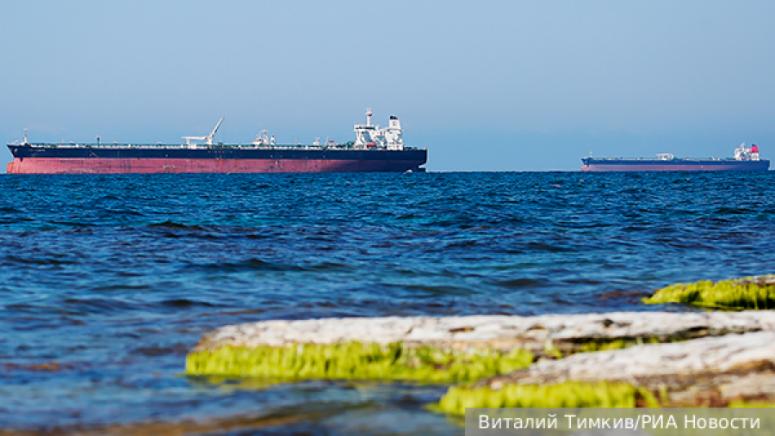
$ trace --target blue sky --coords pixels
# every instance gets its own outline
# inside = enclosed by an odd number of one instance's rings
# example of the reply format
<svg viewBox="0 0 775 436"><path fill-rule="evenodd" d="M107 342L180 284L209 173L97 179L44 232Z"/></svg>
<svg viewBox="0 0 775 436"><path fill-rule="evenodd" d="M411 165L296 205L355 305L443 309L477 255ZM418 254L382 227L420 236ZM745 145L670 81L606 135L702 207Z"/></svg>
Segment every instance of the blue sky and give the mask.
<svg viewBox="0 0 775 436"><path fill-rule="evenodd" d="M311 141L317 136L349 140L353 125L370 105L383 125L390 112L401 116L408 143L430 147L429 170L575 170L583 155L652 155L663 150L686 156L727 156L740 141L761 143L764 156L775 157L775 25L775 2L767 1L403 1L376 2L336 1L10 1L0 4L0 138L4 143L18 139L26 126L35 141L92 140L98 134L106 141L178 142L181 135L204 134L221 114L226 117L219 137L226 142L249 141L261 128L269 128L282 141ZM3 163L11 159L5 148L0 154Z"/></svg>

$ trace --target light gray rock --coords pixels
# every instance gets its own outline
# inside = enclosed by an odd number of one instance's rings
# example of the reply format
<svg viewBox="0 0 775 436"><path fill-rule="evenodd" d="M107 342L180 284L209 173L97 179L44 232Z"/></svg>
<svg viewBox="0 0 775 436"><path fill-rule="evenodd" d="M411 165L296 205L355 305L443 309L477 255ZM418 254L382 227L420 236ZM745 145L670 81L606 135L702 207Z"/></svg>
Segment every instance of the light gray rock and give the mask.
<svg viewBox="0 0 775 436"><path fill-rule="evenodd" d="M647 387L656 392L666 390L669 394L671 405L725 405L732 400L775 400L775 331L763 331L753 333L735 334L691 340L678 343L638 345L626 349L575 354L561 360L541 360L527 369L481 382L496 390L506 384L530 384L553 383L565 381L625 381L635 385Z"/></svg>
<svg viewBox="0 0 775 436"><path fill-rule="evenodd" d="M587 381L610 380L636 381L651 377L672 376L684 374L691 375L710 373L726 373L742 369L749 370L755 367L775 367L775 332L758 332L743 334L731 334L723 336L698 339L677 343L640 345L625 349L587 353L579 353L560 360L543 360L526 369L501 378L501 380L516 381L527 383L559 382L568 380ZM497 379L491 382L494 388L497 383Z"/></svg>
<svg viewBox="0 0 775 436"><path fill-rule="evenodd" d="M775 401L775 311L746 311L742 312L624 312L597 314L525 316L336 318L293 321L267 321L222 327L204 336L195 350L200 351L228 345L251 347L264 345L275 346L302 343L329 344L352 341L382 343L401 342L407 345L428 345L455 350L491 349L508 350L524 348L545 357L557 354L546 350L576 353L561 359L540 359L529 368L478 382L494 389L513 383L552 383L566 381L624 381L648 388L655 393L665 392L670 401L662 405L684 406L706 405L723 406L734 400ZM631 347L612 351L582 352L588 345L621 341ZM636 344L656 340L664 343Z"/></svg>
<svg viewBox="0 0 775 436"><path fill-rule="evenodd" d="M384 343L399 342L410 344L428 344L456 349L479 346L501 349L525 348L539 353L548 348L557 348L563 351L572 351L582 343L593 341L652 339L668 341L746 332L775 331L775 311L744 311L740 312L618 312L614 313L528 316L401 317L355 318L335 318L289 321L277 320L226 326L205 335L197 346L197 350L220 347L224 345L245 346L271 345L276 346L293 343L311 343L326 344L351 341Z"/></svg>

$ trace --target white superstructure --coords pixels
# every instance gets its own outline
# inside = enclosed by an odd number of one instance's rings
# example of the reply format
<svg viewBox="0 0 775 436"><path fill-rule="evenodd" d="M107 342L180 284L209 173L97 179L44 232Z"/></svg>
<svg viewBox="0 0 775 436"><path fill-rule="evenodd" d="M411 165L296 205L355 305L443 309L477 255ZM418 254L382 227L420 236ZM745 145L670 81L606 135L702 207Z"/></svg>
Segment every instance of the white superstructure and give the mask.
<svg viewBox="0 0 775 436"><path fill-rule="evenodd" d="M755 143L750 147L746 147L745 143L742 143L735 149L734 154L734 160L755 161L760 161L759 148Z"/></svg>
<svg viewBox="0 0 775 436"><path fill-rule="evenodd" d="M272 146L276 145L276 139L274 135L270 136L267 129L263 129L261 133L255 137L256 138L252 141L252 145L259 146Z"/></svg>
<svg viewBox="0 0 775 436"><path fill-rule="evenodd" d="M404 145L400 121L397 116L391 115L388 121L388 127L382 129L377 125L373 125L372 120L373 113L369 107L366 112L366 124L354 124L355 140L353 146L360 149L373 148L384 148L390 150L404 150Z"/></svg>

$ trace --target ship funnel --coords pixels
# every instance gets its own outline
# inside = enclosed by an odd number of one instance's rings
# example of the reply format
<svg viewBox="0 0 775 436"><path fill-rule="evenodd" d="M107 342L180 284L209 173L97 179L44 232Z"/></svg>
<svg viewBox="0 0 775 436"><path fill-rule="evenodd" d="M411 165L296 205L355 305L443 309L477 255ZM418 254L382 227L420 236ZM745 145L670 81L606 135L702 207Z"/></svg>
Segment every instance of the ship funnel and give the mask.
<svg viewBox="0 0 775 436"><path fill-rule="evenodd" d="M399 118L394 115L390 115L387 128L381 131L382 135L385 139L387 149L392 150L402 150L404 147L404 143L402 135L402 130Z"/></svg>
<svg viewBox="0 0 775 436"><path fill-rule="evenodd" d="M751 160L758 161L760 160L759 147L757 144L752 144L750 151Z"/></svg>

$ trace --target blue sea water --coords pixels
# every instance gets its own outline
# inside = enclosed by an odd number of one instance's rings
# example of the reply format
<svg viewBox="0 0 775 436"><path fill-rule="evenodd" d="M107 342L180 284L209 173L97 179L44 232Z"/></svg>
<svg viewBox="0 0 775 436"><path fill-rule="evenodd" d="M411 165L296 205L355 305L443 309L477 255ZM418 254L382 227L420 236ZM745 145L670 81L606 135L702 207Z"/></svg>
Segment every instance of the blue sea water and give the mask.
<svg viewBox="0 0 775 436"><path fill-rule="evenodd" d="M200 380L181 376L186 353L207 330L227 324L259 320L343 316L495 314L529 314L656 309L639 303L642 296L670 282L723 278L772 272L775 264L775 172L753 174L678 174L484 173L256 175L1 176L0 185L0 429L99 429L101 425L196 422L214 429L346 433L378 430L393 432L460 432L455 423L422 409L444 391L443 387L362 383L310 383L265 387L256 382Z"/></svg>

